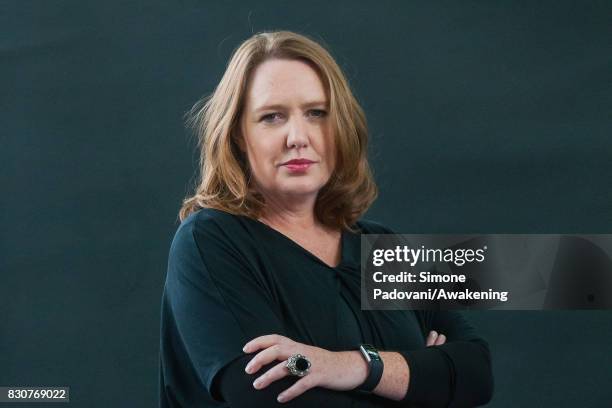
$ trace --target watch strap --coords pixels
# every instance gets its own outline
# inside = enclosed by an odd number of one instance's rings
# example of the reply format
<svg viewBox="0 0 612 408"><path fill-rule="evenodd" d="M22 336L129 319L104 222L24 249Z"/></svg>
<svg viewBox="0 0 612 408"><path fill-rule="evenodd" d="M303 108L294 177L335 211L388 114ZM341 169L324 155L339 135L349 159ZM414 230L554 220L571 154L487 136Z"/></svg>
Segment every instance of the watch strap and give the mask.
<svg viewBox="0 0 612 408"><path fill-rule="evenodd" d="M369 368L367 379L356 389L358 390L370 392L378 385L382 376L384 367L383 362L377 350L373 346L366 344L361 344L358 349L368 364Z"/></svg>

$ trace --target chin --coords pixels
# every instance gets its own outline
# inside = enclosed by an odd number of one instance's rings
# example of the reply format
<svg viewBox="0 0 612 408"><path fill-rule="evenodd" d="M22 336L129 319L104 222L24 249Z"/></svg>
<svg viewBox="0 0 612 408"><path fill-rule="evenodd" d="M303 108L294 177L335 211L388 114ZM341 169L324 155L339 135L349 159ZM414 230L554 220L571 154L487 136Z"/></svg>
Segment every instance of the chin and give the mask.
<svg viewBox="0 0 612 408"><path fill-rule="evenodd" d="M307 183L289 182L280 189L284 194L301 195L316 195L323 186L321 183Z"/></svg>

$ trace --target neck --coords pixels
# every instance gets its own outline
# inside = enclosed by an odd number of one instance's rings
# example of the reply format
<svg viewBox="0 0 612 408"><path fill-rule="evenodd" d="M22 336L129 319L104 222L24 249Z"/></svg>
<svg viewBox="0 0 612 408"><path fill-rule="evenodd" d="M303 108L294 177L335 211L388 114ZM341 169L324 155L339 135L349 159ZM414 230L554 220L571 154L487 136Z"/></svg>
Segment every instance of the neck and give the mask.
<svg viewBox="0 0 612 408"><path fill-rule="evenodd" d="M302 197L287 199L264 195L266 202L266 206L262 214L259 219L263 222L272 226L286 229L289 228L296 228L306 230L311 230L320 226L314 214L314 204L317 197L312 197L306 198Z"/></svg>

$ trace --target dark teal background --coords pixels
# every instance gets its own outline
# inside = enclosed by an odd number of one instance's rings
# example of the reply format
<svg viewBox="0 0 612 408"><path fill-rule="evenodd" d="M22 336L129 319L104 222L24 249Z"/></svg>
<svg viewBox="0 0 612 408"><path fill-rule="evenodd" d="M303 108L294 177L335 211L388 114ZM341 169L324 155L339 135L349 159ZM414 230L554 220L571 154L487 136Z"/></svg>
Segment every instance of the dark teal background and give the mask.
<svg viewBox="0 0 612 408"><path fill-rule="evenodd" d="M612 233L612 3L588 1L338 2L325 1L256 3L177 1L110 2L56 1L2 1L0 7L0 385L71 386L72 407L152 407L157 405L159 307L169 245L177 225L177 210L190 185L197 161L196 144L182 124L182 116L199 97L214 90L232 50L252 33L264 29L289 29L308 34L327 44L346 73L367 114L371 130L370 158L382 194L367 216L403 233ZM492 346L497 391L488 407L612 407L612 311L559 311L555 312L472 312L468 315Z"/></svg>

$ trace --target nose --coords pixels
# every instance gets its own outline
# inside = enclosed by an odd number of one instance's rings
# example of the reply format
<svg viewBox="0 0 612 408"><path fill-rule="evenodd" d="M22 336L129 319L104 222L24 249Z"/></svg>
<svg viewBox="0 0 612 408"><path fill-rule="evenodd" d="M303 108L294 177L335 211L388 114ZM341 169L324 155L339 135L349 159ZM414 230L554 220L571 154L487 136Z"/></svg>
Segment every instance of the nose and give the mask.
<svg viewBox="0 0 612 408"><path fill-rule="evenodd" d="M298 148L307 147L309 142L307 126L304 119L297 117L291 119L287 137L287 147L291 149L292 148Z"/></svg>

